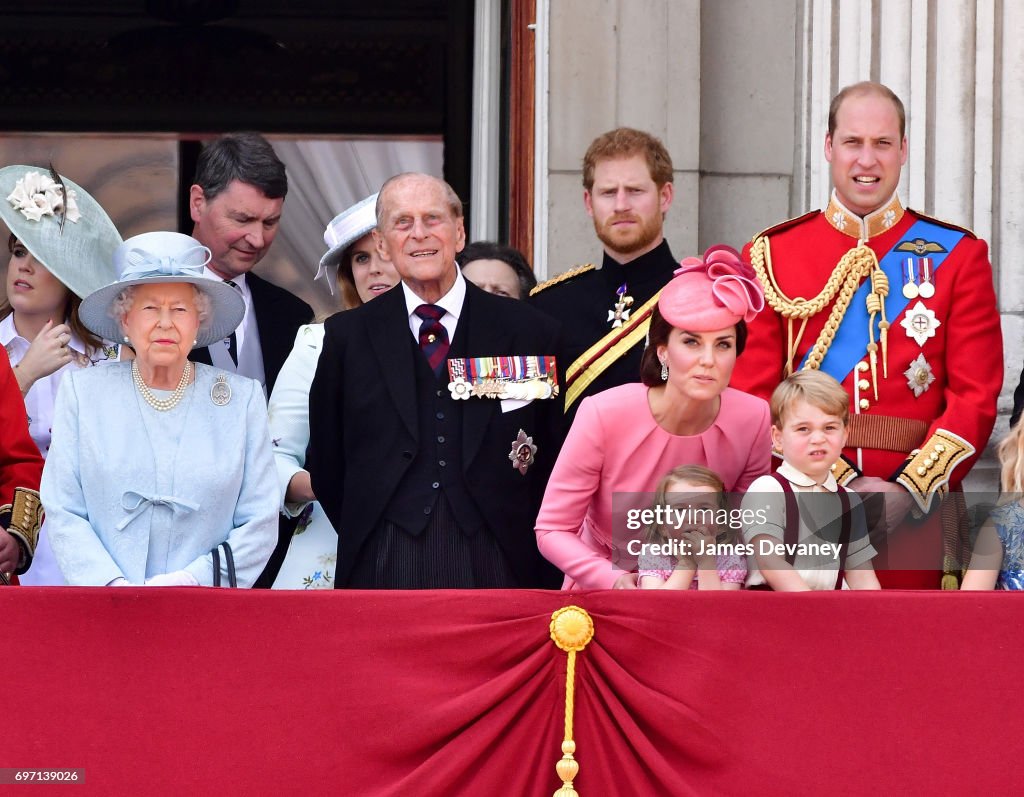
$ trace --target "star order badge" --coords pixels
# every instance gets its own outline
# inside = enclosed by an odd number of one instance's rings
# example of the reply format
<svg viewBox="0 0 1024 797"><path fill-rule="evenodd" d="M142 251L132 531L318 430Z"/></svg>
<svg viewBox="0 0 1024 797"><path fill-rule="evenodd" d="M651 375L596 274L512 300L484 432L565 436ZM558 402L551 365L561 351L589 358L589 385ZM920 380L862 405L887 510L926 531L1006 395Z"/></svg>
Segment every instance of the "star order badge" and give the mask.
<svg viewBox="0 0 1024 797"><path fill-rule="evenodd" d="M517 438L511 443L512 447L508 457L513 467L517 469L522 475L525 475L529 467L535 460L535 456L537 451L537 447L533 442L532 437L527 435L523 429L520 429Z"/></svg>
<svg viewBox="0 0 1024 797"><path fill-rule="evenodd" d="M920 397L934 383L935 379L932 368L925 358L923 354L919 354L917 358L910 363L910 365L904 373L907 379L908 386L914 393L915 397Z"/></svg>
<svg viewBox="0 0 1024 797"><path fill-rule="evenodd" d="M905 330L908 336L913 339L922 347L929 338L935 336L937 328L942 325L933 311L925 306L922 302L918 301L913 308L908 309L900 324Z"/></svg>

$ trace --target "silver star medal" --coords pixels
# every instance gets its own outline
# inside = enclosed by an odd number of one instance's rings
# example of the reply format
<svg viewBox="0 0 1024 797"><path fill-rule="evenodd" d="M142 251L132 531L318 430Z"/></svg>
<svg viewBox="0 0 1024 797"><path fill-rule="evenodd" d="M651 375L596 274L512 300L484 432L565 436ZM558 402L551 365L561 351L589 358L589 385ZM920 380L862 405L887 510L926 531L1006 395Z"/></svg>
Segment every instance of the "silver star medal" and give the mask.
<svg viewBox="0 0 1024 797"><path fill-rule="evenodd" d="M231 389L224 374L219 374L216 378L215 382L211 389L211 398L214 404L218 406L225 406L230 402L232 395Z"/></svg>
<svg viewBox="0 0 1024 797"><path fill-rule="evenodd" d="M915 397L920 397L934 383L935 379L931 366L925 359L923 353L911 362L909 367L904 373L907 379L908 386L914 393Z"/></svg>
<svg viewBox="0 0 1024 797"><path fill-rule="evenodd" d="M942 325L933 311L925 306L922 302L918 301L913 308L909 309L900 323L909 337L913 339L922 347L929 338L935 337L937 328Z"/></svg>
<svg viewBox="0 0 1024 797"><path fill-rule="evenodd" d="M512 447L508 457L513 467L518 470L523 475L525 475L529 467L535 460L535 456L537 451L537 447L533 442L532 437L527 435L523 429L520 429L516 440L511 443Z"/></svg>

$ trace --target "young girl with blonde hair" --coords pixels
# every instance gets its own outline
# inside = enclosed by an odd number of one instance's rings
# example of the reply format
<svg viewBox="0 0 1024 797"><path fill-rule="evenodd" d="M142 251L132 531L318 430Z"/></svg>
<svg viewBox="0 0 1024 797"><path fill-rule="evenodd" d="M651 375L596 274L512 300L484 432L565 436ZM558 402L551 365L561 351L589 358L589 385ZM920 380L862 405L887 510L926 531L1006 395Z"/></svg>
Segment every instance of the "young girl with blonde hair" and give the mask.
<svg viewBox="0 0 1024 797"><path fill-rule="evenodd" d="M700 465L685 465L673 469L661 479L655 492L654 507L674 510L681 523L665 521L647 526L646 545L656 549L677 549L679 554L641 552L639 564L639 586L643 589L739 589L747 574L744 557L735 553L714 553L714 546L729 546L736 543L736 533L716 521L726 509L723 481L714 471Z"/></svg>
<svg viewBox="0 0 1024 797"><path fill-rule="evenodd" d="M996 448L1001 466L1001 486L1004 502L994 509L980 531L973 549L969 567L963 578L961 590L1024 589L1024 424L1017 422Z"/></svg>

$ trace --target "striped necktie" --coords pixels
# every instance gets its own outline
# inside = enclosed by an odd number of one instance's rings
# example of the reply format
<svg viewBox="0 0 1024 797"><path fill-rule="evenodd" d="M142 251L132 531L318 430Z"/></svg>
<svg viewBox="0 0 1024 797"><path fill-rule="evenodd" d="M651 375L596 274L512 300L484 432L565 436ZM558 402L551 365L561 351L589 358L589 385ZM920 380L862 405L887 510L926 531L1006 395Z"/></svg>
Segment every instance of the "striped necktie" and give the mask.
<svg viewBox="0 0 1024 797"><path fill-rule="evenodd" d="M440 320L446 312L444 308L431 304L424 304L416 308L414 312L422 321L419 332L419 344L435 374L440 375L441 368L445 361L449 348L449 343L447 331Z"/></svg>

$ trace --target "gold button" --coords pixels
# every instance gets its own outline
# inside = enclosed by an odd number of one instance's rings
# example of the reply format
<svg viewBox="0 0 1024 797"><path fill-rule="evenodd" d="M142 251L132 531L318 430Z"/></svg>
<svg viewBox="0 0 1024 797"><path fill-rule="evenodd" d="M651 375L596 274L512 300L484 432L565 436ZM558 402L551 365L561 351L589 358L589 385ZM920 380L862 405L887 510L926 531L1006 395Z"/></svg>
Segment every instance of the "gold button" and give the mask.
<svg viewBox="0 0 1024 797"><path fill-rule="evenodd" d="M935 451L941 454L942 453L946 450L944 445L938 443L935 447Z"/></svg>
<svg viewBox="0 0 1024 797"><path fill-rule="evenodd" d="M938 462L939 458L938 454L933 453L929 458L931 462Z"/></svg>
<svg viewBox="0 0 1024 797"><path fill-rule="evenodd" d="M860 379L858 382L858 386L860 390L867 390L870 386L870 382L866 379Z"/></svg>
<svg viewBox="0 0 1024 797"><path fill-rule="evenodd" d="M924 476L928 473L927 472L926 468L922 467L918 467L917 470L917 474L920 476Z"/></svg>
<svg viewBox="0 0 1024 797"><path fill-rule="evenodd" d="M929 470L934 467L935 463L933 460L929 459L925 461L925 468Z"/></svg>
<svg viewBox="0 0 1024 797"><path fill-rule="evenodd" d="M866 410L870 407L870 403L868 399L862 398L859 402L859 406L861 410Z"/></svg>
<svg viewBox="0 0 1024 797"><path fill-rule="evenodd" d="M869 367L868 363L861 361L856 365L857 371L862 373L867 371Z"/></svg>

